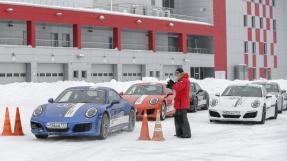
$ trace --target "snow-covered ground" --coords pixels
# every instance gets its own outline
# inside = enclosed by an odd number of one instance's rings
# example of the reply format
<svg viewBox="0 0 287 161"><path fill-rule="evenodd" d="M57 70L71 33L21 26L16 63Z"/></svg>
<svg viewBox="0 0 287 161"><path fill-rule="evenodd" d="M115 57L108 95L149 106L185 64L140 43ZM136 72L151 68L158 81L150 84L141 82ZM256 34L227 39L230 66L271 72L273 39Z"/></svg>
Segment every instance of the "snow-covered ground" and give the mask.
<svg viewBox="0 0 287 161"><path fill-rule="evenodd" d="M103 141L99 140L84 138L71 138L53 137L46 140L38 140L30 133L29 120L33 110L40 104L47 102L48 98L57 96L60 92L66 88L74 86L92 85L113 87L119 92L124 91L132 84L139 82L121 82L111 81L113 82L95 84L83 82L67 82L45 83L19 83L4 85L0 85L0 130L2 132L4 116L4 110L7 105L10 109L11 120L14 121L15 109L18 105L20 108L24 131L26 135L22 137L4 137L0 136L0 161L85 161L93 160L115 161L124 160L143 161L147 160L154 161L184 161L188 160L203 161L216 160L225 161L262 161L266 160L279 161L287 161L287 112L282 113L277 120L268 120L265 125L209 123L207 110L195 113L189 114L189 118L192 132L192 139L179 139L173 136L174 132L173 118L169 118L162 123L164 134L166 141L162 142L153 142L137 141L140 130L141 122L137 122L135 131L131 133L127 132L122 132L111 135L108 139ZM209 79L203 80L191 80L197 82L212 95L223 90L228 85L235 83L245 83L248 81L234 81ZM280 84L282 88L287 89L287 80L274 80ZM154 121L149 121L151 136L154 128ZM146 78L145 81L157 81L150 78Z"/></svg>

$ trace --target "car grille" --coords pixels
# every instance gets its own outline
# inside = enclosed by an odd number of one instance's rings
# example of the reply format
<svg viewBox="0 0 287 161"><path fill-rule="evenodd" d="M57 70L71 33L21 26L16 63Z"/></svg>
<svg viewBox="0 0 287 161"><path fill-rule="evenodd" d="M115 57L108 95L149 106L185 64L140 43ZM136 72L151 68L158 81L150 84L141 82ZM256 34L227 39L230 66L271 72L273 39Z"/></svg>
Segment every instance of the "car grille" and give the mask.
<svg viewBox="0 0 287 161"><path fill-rule="evenodd" d="M223 115L224 118L240 118L241 115Z"/></svg>
<svg viewBox="0 0 287 161"><path fill-rule="evenodd" d="M257 112L253 112L249 113L246 113L243 118L255 118L257 116Z"/></svg>
<svg viewBox="0 0 287 161"><path fill-rule="evenodd" d="M217 112L213 111L209 111L209 115L212 117L216 117L220 118L220 114Z"/></svg>
<svg viewBox="0 0 287 161"><path fill-rule="evenodd" d="M86 132L91 130L92 126L92 124L90 123L80 123L82 124L78 124L74 126L73 131L74 132Z"/></svg>
<svg viewBox="0 0 287 161"><path fill-rule="evenodd" d="M47 127L47 131L50 132L57 132L61 133L66 132L70 129L66 128L68 129L48 129Z"/></svg>
<svg viewBox="0 0 287 161"><path fill-rule="evenodd" d="M156 109L147 109L147 115L149 115L154 114L155 110ZM137 115L144 115L144 111L146 110L142 110L141 112L137 112Z"/></svg>

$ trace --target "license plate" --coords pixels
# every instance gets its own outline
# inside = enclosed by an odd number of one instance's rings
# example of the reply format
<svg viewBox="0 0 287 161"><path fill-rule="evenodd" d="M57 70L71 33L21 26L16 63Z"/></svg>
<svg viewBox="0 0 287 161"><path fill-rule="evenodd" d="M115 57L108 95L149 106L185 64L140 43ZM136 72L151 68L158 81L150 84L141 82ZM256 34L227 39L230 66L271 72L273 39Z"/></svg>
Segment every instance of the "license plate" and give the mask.
<svg viewBox="0 0 287 161"><path fill-rule="evenodd" d="M240 112L238 111L223 111L223 114L226 115L240 115Z"/></svg>
<svg viewBox="0 0 287 161"><path fill-rule="evenodd" d="M56 123L50 122L46 124L46 127L49 129L67 129L67 123Z"/></svg>

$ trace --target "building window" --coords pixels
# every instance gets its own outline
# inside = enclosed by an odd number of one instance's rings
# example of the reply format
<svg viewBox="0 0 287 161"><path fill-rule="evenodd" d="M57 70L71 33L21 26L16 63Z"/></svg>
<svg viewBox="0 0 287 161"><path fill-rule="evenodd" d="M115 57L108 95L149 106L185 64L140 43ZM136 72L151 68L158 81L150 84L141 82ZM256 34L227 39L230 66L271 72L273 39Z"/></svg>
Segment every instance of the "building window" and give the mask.
<svg viewBox="0 0 287 161"><path fill-rule="evenodd" d="M265 43L263 44L264 50L264 54L267 54L267 44Z"/></svg>
<svg viewBox="0 0 287 161"><path fill-rule="evenodd" d="M252 27L255 27L255 16L252 16Z"/></svg>
<svg viewBox="0 0 287 161"><path fill-rule="evenodd" d="M256 53L256 43L254 41L252 44L252 52L255 53Z"/></svg>
<svg viewBox="0 0 287 161"><path fill-rule="evenodd" d="M159 78L160 78L160 71L156 71L156 77Z"/></svg>
<svg viewBox="0 0 287 161"><path fill-rule="evenodd" d="M263 18L260 18L260 27L262 30L263 26Z"/></svg>
<svg viewBox="0 0 287 161"><path fill-rule="evenodd" d="M70 34L64 33L62 35L62 42L63 40L62 45L64 47L70 47Z"/></svg>
<svg viewBox="0 0 287 161"><path fill-rule="evenodd" d="M245 27L248 26L247 15L244 15L244 25Z"/></svg>
<svg viewBox="0 0 287 161"><path fill-rule="evenodd" d="M150 71L150 77L154 77L154 72L152 71Z"/></svg>
<svg viewBox="0 0 287 161"><path fill-rule="evenodd" d="M272 0L272 6L276 6L276 4L275 0Z"/></svg>
<svg viewBox="0 0 287 161"><path fill-rule="evenodd" d="M163 0L163 7L166 8L174 8L174 0Z"/></svg>
<svg viewBox="0 0 287 161"><path fill-rule="evenodd" d="M87 71L82 71L82 72L81 75L82 73L82 78L87 78Z"/></svg>
<svg viewBox="0 0 287 161"><path fill-rule="evenodd" d="M262 2L262 0L259 0L260 5Z"/></svg>
<svg viewBox="0 0 287 161"><path fill-rule="evenodd" d="M76 78L80 77L79 76L79 72L78 71L74 71L73 73L73 77Z"/></svg>
<svg viewBox="0 0 287 161"><path fill-rule="evenodd" d="M277 29L276 24L276 20L273 20L273 31L276 31L276 27Z"/></svg>
<svg viewBox="0 0 287 161"><path fill-rule="evenodd" d="M248 53L248 42L246 40L244 43L244 52L247 53Z"/></svg>
<svg viewBox="0 0 287 161"><path fill-rule="evenodd" d="M59 45L59 38L58 33L51 33L51 46L54 47L58 47Z"/></svg>
<svg viewBox="0 0 287 161"><path fill-rule="evenodd" d="M154 6L155 6L155 0L151 0L151 5Z"/></svg>

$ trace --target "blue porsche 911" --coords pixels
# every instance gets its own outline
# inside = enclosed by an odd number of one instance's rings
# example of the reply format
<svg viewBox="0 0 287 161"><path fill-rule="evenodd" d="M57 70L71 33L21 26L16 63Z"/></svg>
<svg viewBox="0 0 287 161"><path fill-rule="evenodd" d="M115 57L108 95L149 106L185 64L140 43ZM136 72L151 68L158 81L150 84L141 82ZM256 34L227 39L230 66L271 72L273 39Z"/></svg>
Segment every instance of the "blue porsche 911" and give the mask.
<svg viewBox="0 0 287 161"><path fill-rule="evenodd" d="M105 87L94 87L87 86L83 87L75 87L66 89L55 99L49 99L48 104L41 105L34 110L31 120L31 132L39 139L46 139L49 135L68 136L95 136L101 139L107 138L108 134L117 131L122 130L133 131L135 126L136 116L136 112L133 106L129 102L124 100L115 90Z"/></svg>

